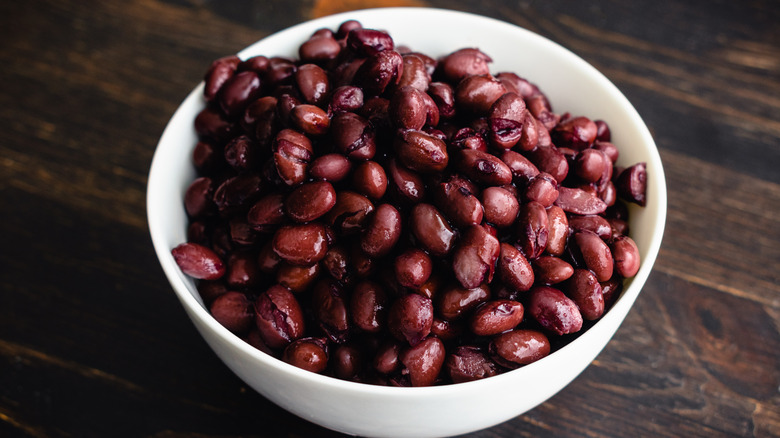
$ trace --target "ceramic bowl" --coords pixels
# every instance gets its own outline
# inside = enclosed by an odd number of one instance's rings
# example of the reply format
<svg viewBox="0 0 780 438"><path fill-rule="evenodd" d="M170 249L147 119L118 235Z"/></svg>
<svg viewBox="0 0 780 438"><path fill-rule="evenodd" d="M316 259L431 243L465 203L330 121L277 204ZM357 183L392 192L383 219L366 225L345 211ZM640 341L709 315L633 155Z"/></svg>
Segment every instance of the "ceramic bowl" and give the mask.
<svg viewBox="0 0 780 438"><path fill-rule="evenodd" d="M148 180L148 220L153 244L162 267L184 309L210 347L232 371L263 396L296 415L327 428L354 435L382 437L433 437L463 434L499 424L534 408L565 387L592 362L617 330L631 308L648 277L660 247L666 217L666 190L663 170L657 148L643 120L625 96L599 71L565 48L528 30L497 20L455 11L421 8L394 8L356 11L308 21L269 36L238 53L242 59L256 55L297 57L297 47L319 28L335 29L345 20L356 19L366 27L388 30L396 43L436 57L464 47L477 47L492 57L491 72L512 71L530 80L546 93L555 110L609 122L613 141L620 149L619 165L647 162L647 207L630 207L630 229L641 253L642 265L637 275L626 282L622 295L604 317L574 341L537 362L497 376L469 383L417 388L383 387L344 381L298 369L253 348L215 321L202 303L193 281L181 273L171 255L171 249L186 240L187 217L183 207L183 193L195 176L190 157L197 138L192 124L196 114L204 107L201 82L183 102L166 127L155 152Z"/></svg>

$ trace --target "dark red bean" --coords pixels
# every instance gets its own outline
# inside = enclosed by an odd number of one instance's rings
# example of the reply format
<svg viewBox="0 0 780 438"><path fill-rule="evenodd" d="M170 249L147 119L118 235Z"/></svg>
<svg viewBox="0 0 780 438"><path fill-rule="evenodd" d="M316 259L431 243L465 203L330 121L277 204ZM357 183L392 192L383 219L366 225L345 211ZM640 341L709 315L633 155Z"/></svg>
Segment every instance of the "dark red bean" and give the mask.
<svg viewBox="0 0 780 438"><path fill-rule="evenodd" d="M198 141L194 149L193 148L192 159L193 165L198 173L201 175L211 175L217 173L220 167L224 167L224 154L222 154L218 151L216 146L210 142Z"/></svg>
<svg viewBox="0 0 780 438"><path fill-rule="evenodd" d="M511 169L499 158L487 152L470 149L463 149L458 152L456 160L456 164L459 170L478 184L493 185L505 185L511 183L513 175Z"/></svg>
<svg viewBox="0 0 780 438"><path fill-rule="evenodd" d="M381 199L385 194L388 184L388 179L384 168L378 163L374 161L365 161L360 163L356 166L352 176L353 187L360 193L375 201Z"/></svg>
<svg viewBox="0 0 780 438"><path fill-rule="evenodd" d="M398 163L394 158L387 162L386 168L388 176L388 182L394 193L402 203L417 203L421 201L425 198L425 183L421 176L415 172L408 169Z"/></svg>
<svg viewBox="0 0 780 438"><path fill-rule="evenodd" d="M201 177L194 180L187 189L184 196L184 203L187 214L192 218L199 218L213 214L216 210L216 206L213 201L213 194L215 189L214 184L212 179L207 177Z"/></svg>
<svg viewBox="0 0 780 438"><path fill-rule="evenodd" d="M581 151L576 155L574 163L574 172L576 176L587 182L595 183L605 178L608 172L611 174L612 163L607 155L603 152L599 150L590 148ZM606 180L610 180L607 176Z"/></svg>
<svg viewBox="0 0 780 438"><path fill-rule="evenodd" d="M373 361L374 370L382 374L389 374L394 373L402 367L402 363L400 361L399 356L401 352L401 345L397 342L388 342L380 346Z"/></svg>
<svg viewBox="0 0 780 438"><path fill-rule="evenodd" d="M623 278L618 275L615 275L606 282L600 282L602 288L602 292L604 299L606 309L615 303L619 297L623 289Z"/></svg>
<svg viewBox="0 0 780 438"><path fill-rule="evenodd" d="M298 51L301 61L323 65L332 60L337 58L341 51L341 46L332 35L319 35L311 37L300 46Z"/></svg>
<svg viewBox="0 0 780 438"><path fill-rule="evenodd" d="M585 117L573 117L559 123L551 132L552 140L555 145L561 147L568 147L580 151L590 146L596 139L598 128L594 122Z"/></svg>
<svg viewBox="0 0 780 438"><path fill-rule="evenodd" d="M490 290L487 284L483 284L471 289L461 287L460 285L452 285L444 289L436 298L436 310L445 320L454 320L486 301L490 298Z"/></svg>
<svg viewBox="0 0 780 438"><path fill-rule="evenodd" d="M580 231L573 235L576 244L586 266L595 274L599 281L606 281L612 277L614 266L612 254L608 245L600 238L595 233L587 231Z"/></svg>
<svg viewBox="0 0 780 438"><path fill-rule="evenodd" d="M526 310L542 327L558 335L569 334L577 332L582 328L583 320L580 311L575 302L569 298L559 290L548 286L535 286L529 292L528 304Z"/></svg>
<svg viewBox="0 0 780 438"><path fill-rule="evenodd" d="M378 283L367 281L361 281L355 285L350 298L349 307L350 315L352 323L360 330L370 333L378 333L386 327L388 298L384 290Z"/></svg>
<svg viewBox="0 0 780 438"><path fill-rule="evenodd" d="M336 202L336 192L332 185L326 181L320 181L303 184L292 191L286 198L284 202L285 211L290 218L297 222L303 223L312 221L322 216L335 206Z"/></svg>
<svg viewBox="0 0 780 438"><path fill-rule="evenodd" d="M526 291L530 289L533 284L535 279L533 270L531 265L522 253L516 248L508 243L501 243L499 256L496 269L498 277L504 285L514 291Z"/></svg>
<svg viewBox="0 0 780 438"><path fill-rule="evenodd" d="M511 150L501 151L498 156L509 168L512 174L515 179L523 182L528 181L539 174L538 168L529 160L518 152Z"/></svg>
<svg viewBox="0 0 780 438"><path fill-rule="evenodd" d="M551 346L547 337L542 333L536 330L518 329L497 336L492 339L489 345L490 356L499 364L507 368L512 369L532 363L550 354L551 350Z"/></svg>
<svg viewBox="0 0 780 438"><path fill-rule="evenodd" d="M402 218L400 212L393 206L389 204L380 204L375 210L374 214L369 218L364 231L361 236L360 243L361 249L367 254L372 257L381 257L389 253L401 237L401 226Z"/></svg>
<svg viewBox="0 0 780 438"><path fill-rule="evenodd" d="M433 305L431 300L415 293L409 293L398 298L393 302L389 310L387 323L391 334L400 341L404 341L413 346L418 344L426 338L430 332L433 318Z"/></svg>
<svg viewBox="0 0 780 438"><path fill-rule="evenodd" d="M388 33L380 30L361 28L356 28L347 33L347 44L350 49L354 51L357 55L366 57L371 56L386 50L394 50L394 44L393 40Z"/></svg>
<svg viewBox="0 0 780 438"><path fill-rule="evenodd" d="M598 215L587 215L583 216L573 215L568 220L569 228L572 234L578 231L586 230L596 233L602 240L608 240L612 234L612 230L609 221L603 217Z"/></svg>
<svg viewBox="0 0 780 438"><path fill-rule="evenodd" d="M223 277L228 286L235 289L246 289L259 285L261 278L261 273L257 265L256 258L248 253L233 252L227 260L227 268L225 276Z"/></svg>
<svg viewBox="0 0 780 438"><path fill-rule="evenodd" d="M252 206L247 215L247 221L254 229L260 232L269 232L274 230L280 225L285 223L287 219L285 213L284 200L285 196L281 193L273 193L265 196L259 200Z"/></svg>
<svg viewBox="0 0 780 438"><path fill-rule="evenodd" d="M219 111L207 106L196 116L194 123L194 128L200 139L218 143L222 143L229 140L236 130L236 126L225 118Z"/></svg>
<svg viewBox="0 0 780 438"><path fill-rule="evenodd" d="M224 153L226 162L238 172L246 172L257 168L260 160L260 153L259 146L247 136L243 135L232 139L225 147Z"/></svg>
<svg viewBox="0 0 780 438"><path fill-rule="evenodd" d="M325 271L333 278L344 284L348 284L351 283L354 273L350 264L350 251L344 246L338 243L330 246L326 254L320 263Z"/></svg>
<svg viewBox="0 0 780 438"><path fill-rule="evenodd" d="M269 241L261 247L258 254L257 264L260 271L266 274L272 274L275 272L282 262L281 258L274 252L273 248L272 241Z"/></svg>
<svg viewBox="0 0 780 438"><path fill-rule="evenodd" d="M479 115L486 115L490 110L493 104L507 91L503 84L492 76L488 74L476 75L466 77L458 83L455 89L455 99L458 111Z"/></svg>
<svg viewBox="0 0 780 438"><path fill-rule="evenodd" d="M639 270L640 264L640 257L639 250L634 240L627 236L619 236L613 240L610 245L612 254L614 259L614 265L616 273L623 277L628 278L635 276Z"/></svg>
<svg viewBox="0 0 780 438"><path fill-rule="evenodd" d="M320 156L313 160L308 170L311 177L315 179L319 179L331 182L337 182L347 177L352 167L352 165L348 158L339 153L332 153Z"/></svg>
<svg viewBox="0 0 780 438"><path fill-rule="evenodd" d="M487 222L492 224L499 228L503 228L508 227L514 223L519 211L519 203L516 197L506 189L499 187L488 187L481 193L481 201L484 208L484 217Z"/></svg>
<svg viewBox="0 0 780 438"><path fill-rule="evenodd" d="M325 339L315 338L302 338L294 341L284 349L281 359L285 362L305 370L316 373L322 373L327 368L328 360L327 345Z"/></svg>
<svg viewBox="0 0 780 438"><path fill-rule="evenodd" d="M555 256L542 256L534 260L532 263L534 270L536 280L541 283L550 285L563 282L572 276L574 272L574 269L571 264Z"/></svg>
<svg viewBox="0 0 780 438"><path fill-rule="evenodd" d="M424 203L419 203L412 209L409 220L411 230L413 235L422 247L434 256L439 257L445 256L451 252L455 245L455 232L440 212L432 205Z"/></svg>
<svg viewBox="0 0 780 438"><path fill-rule="evenodd" d="M278 256L289 263L302 266L310 265L319 261L325 256L328 248L328 244L325 227L321 224L315 222L307 224L283 226L276 231L273 238L273 249Z"/></svg>
<svg viewBox="0 0 780 438"><path fill-rule="evenodd" d="M205 304L208 305L214 301L218 297L228 292L228 289L224 282L216 280L199 280L196 286L199 294Z"/></svg>
<svg viewBox="0 0 780 438"><path fill-rule="evenodd" d="M524 309L521 303L516 301L499 299L489 301L476 308L469 321L469 326L472 332L479 336L490 336L499 334L517 327L523 319Z"/></svg>
<svg viewBox="0 0 780 438"><path fill-rule="evenodd" d="M226 180L215 189L213 199L218 209L222 213L227 214L248 209L259 197L262 192L264 185L260 176L255 174L241 174Z"/></svg>
<svg viewBox="0 0 780 438"><path fill-rule="evenodd" d="M232 75L222 86L217 97L221 108L225 115L229 118L234 118L241 115L248 104L258 98L261 91L261 84L260 79L256 73L252 71L244 71Z"/></svg>
<svg viewBox="0 0 780 438"><path fill-rule="evenodd" d="M241 60L236 55L230 55L218 59L212 62L204 77L204 96L207 101L212 101L225 83L229 79L233 76Z"/></svg>
<svg viewBox="0 0 780 438"><path fill-rule="evenodd" d="M431 335L437 337L445 342L453 341L462 336L465 331L464 323L461 321L451 321L434 316L431 331Z"/></svg>
<svg viewBox="0 0 780 438"><path fill-rule="evenodd" d="M609 157L613 164L616 162L619 156L619 151L617 147L613 144L607 141L596 140L593 145L593 149L599 150L605 153Z"/></svg>
<svg viewBox="0 0 780 438"><path fill-rule="evenodd" d="M312 292L312 308L314 311L314 317L320 328L326 335L329 340L335 343L344 343L348 338L350 330L350 318L348 312L348 308L347 295L340 283L333 280L324 278L315 285Z"/></svg>
<svg viewBox="0 0 780 438"><path fill-rule="evenodd" d="M610 129L608 125L605 121L601 120L597 120L593 122L596 124L597 128L596 140L599 141L607 142L611 141L611 133Z"/></svg>
<svg viewBox="0 0 780 438"><path fill-rule="evenodd" d="M499 374L498 366L479 348L474 346L465 345L457 347L446 356L444 367L446 371L453 383L459 383L478 380Z"/></svg>
<svg viewBox="0 0 780 438"><path fill-rule="evenodd" d="M477 187L466 180L458 177L454 177L448 181L440 183L435 187L433 199L436 205L455 226L464 228L473 225L482 223L484 215L484 207L473 191L477 191Z"/></svg>
<svg viewBox="0 0 780 438"><path fill-rule="evenodd" d="M419 130L425 125L427 116L427 109L426 102L423 97L425 92L411 86L403 86L393 93L390 99L389 112L390 119L397 128Z"/></svg>
<svg viewBox="0 0 780 438"><path fill-rule="evenodd" d="M336 194L336 203L322 219L339 235L347 235L361 232L366 226L367 220L374 209L374 207L370 200L364 196L352 191L342 191Z"/></svg>
<svg viewBox="0 0 780 438"><path fill-rule="evenodd" d="M445 349L441 340L435 337L429 337L421 342L410 347L402 351L399 357L410 380L412 386L416 387L431 386L436 382L445 359Z"/></svg>
<svg viewBox="0 0 780 438"><path fill-rule="evenodd" d="M425 92L428 88L431 81L431 75L428 73L425 62L419 54L410 53L403 55L403 68L401 77L398 84L399 89L406 86L412 87L420 91Z"/></svg>
<svg viewBox="0 0 780 438"><path fill-rule="evenodd" d="M427 92L437 106L440 118L445 120L452 119L456 114L454 90L452 86L443 82L430 82Z"/></svg>
<svg viewBox="0 0 780 438"><path fill-rule="evenodd" d="M298 67L294 75L297 86L303 98L304 102L318 106L322 106L330 94L330 84L327 73L323 68L315 64L303 64Z"/></svg>
<svg viewBox="0 0 780 438"><path fill-rule="evenodd" d="M347 85L336 88L331 95L329 107L331 112L357 112L362 108L364 101L363 91L358 87Z"/></svg>
<svg viewBox="0 0 780 438"><path fill-rule="evenodd" d="M511 72L500 72L495 77L504 83L509 92L513 92L521 96L526 99L540 92L538 88L526 79L522 78L515 73Z"/></svg>
<svg viewBox="0 0 780 438"><path fill-rule="evenodd" d="M595 320L599 318L603 315L605 308L605 303L601 285L594 274L590 270L584 269L576 269L571 277L567 282L564 289L566 293L577 305L584 319L589 320Z"/></svg>
<svg viewBox="0 0 780 438"><path fill-rule="evenodd" d="M348 112L342 112L333 116L331 123L331 136L336 150L352 159L361 160L371 159L376 152L375 133L368 120L354 113Z"/></svg>
<svg viewBox="0 0 780 438"><path fill-rule="evenodd" d="M261 55L257 55L249 58L239 63L237 71L243 71L250 70L262 76L269 68L270 60L265 56Z"/></svg>
<svg viewBox="0 0 780 438"><path fill-rule="evenodd" d="M562 208L565 212L581 215L597 215L605 212L607 206L605 202L599 198L596 194L588 192L580 188L574 188L559 186L559 194L555 204Z"/></svg>
<svg viewBox="0 0 780 438"><path fill-rule="evenodd" d="M242 334L249 331L254 322L254 312L253 305L246 295L239 292L229 291L214 299L209 308L212 316L223 326L235 334Z"/></svg>
<svg viewBox="0 0 780 438"><path fill-rule="evenodd" d="M345 344L337 346L330 356L329 361L331 363L333 370L335 376L340 379L356 381L364 366L364 360L362 350L354 345Z"/></svg>
<svg viewBox="0 0 780 438"><path fill-rule="evenodd" d="M364 63L358 68L353 80L353 84L361 87L367 96L380 96L390 84L397 84L402 73L403 67L403 58L399 53L393 50L384 50L368 57Z"/></svg>
<svg viewBox="0 0 780 438"><path fill-rule="evenodd" d="M446 168L449 161L449 157L446 150L446 145L444 141L422 131L409 129L404 129L399 131L395 138L394 147L398 160L407 168L416 172L425 174L442 172Z"/></svg>
<svg viewBox="0 0 780 438"><path fill-rule="evenodd" d="M280 285L274 285L259 295L255 303L256 323L260 336L267 346L274 349L283 348L293 341L302 337L305 329L304 317L300 305L294 295L286 288Z"/></svg>
<svg viewBox="0 0 780 438"><path fill-rule="evenodd" d="M551 175L545 172L541 172L530 179L523 194L523 198L527 201L536 201L543 205L546 208L552 206L559 196L558 183Z"/></svg>
<svg viewBox="0 0 780 438"><path fill-rule="evenodd" d="M327 133L330 127L330 119L326 111L314 105L306 104L301 104L294 107L290 115L290 119L293 125L306 134L317 136Z"/></svg>
<svg viewBox="0 0 780 438"><path fill-rule="evenodd" d="M500 245L498 239L487 231L483 226L473 225L466 229L453 254L452 268L456 278L464 288L474 288L483 283L491 283L494 274L496 262L500 253Z"/></svg>
<svg viewBox="0 0 780 438"><path fill-rule="evenodd" d="M412 288L419 288L427 281L431 274L433 267L433 263L430 257L422 250L415 248L411 248L396 256L394 263L395 273L400 284L405 287Z"/></svg>
<svg viewBox="0 0 780 438"><path fill-rule="evenodd" d="M534 201L530 201L521 205L516 226L517 245L528 259L534 259L540 256L547 246L549 231L549 220L544 206L538 202Z"/></svg>
<svg viewBox="0 0 780 438"><path fill-rule="evenodd" d="M618 196L626 201L633 202L644 207L646 204L647 197L646 193L647 189L647 172L645 163L637 163L624 170L619 174L615 183Z"/></svg>
<svg viewBox="0 0 780 438"><path fill-rule="evenodd" d="M294 293L301 293L309 289L309 288L319 276L321 269L321 264L315 264L308 266L301 266L293 265L282 261L278 266L276 273L276 282L289 289Z"/></svg>
<svg viewBox="0 0 780 438"><path fill-rule="evenodd" d="M489 74L489 63L493 61L488 55L475 48L464 48L451 53L440 61L441 72L446 81L452 84L457 84L463 79L469 76L476 75L484 75Z"/></svg>
<svg viewBox="0 0 780 438"><path fill-rule="evenodd" d="M306 178L309 166L312 159L313 150L311 142L304 134L288 129L284 129L277 134L273 144L275 168L279 176L286 185L293 186L302 183Z"/></svg>
<svg viewBox="0 0 780 438"><path fill-rule="evenodd" d="M539 171L550 174L556 181L560 182L565 180L569 170L568 162L565 155L554 146L542 146L541 144L534 149L527 152L527 158L537 167Z"/></svg>
<svg viewBox="0 0 780 438"><path fill-rule="evenodd" d="M171 250L172 256L183 273L196 279L213 280L221 278L226 273L226 266L216 253L210 249L201 245L193 243L184 243L175 247Z"/></svg>

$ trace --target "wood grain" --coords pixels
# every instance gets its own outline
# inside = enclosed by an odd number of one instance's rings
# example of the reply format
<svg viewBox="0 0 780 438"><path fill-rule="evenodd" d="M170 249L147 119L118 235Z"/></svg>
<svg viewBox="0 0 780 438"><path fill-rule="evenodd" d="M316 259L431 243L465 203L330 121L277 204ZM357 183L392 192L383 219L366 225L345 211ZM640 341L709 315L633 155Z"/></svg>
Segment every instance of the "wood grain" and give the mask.
<svg viewBox="0 0 780 438"><path fill-rule="evenodd" d="M195 330L169 288L151 247L145 216L146 177L157 140L173 111L201 78L210 60L235 52L266 35L309 18L363 7L421 5L469 11L515 23L561 43L597 67L624 92L647 122L660 148L669 190L666 235L654 270L626 321L602 353L573 383L540 407L501 425L469 435L473 437L780 437L780 54L780 4L771 1L737 2L670 1L665 3L601 0L592 2L471 0L269 1L137 0L118 2L33 0L0 4L0 203L0 437L342 437L283 411L247 387L218 360Z"/></svg>

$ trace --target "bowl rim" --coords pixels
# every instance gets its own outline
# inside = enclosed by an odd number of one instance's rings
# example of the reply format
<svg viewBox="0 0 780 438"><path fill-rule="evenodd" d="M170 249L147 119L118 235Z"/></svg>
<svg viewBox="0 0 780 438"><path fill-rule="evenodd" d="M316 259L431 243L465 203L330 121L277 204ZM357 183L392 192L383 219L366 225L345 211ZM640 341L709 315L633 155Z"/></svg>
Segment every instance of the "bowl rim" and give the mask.
<svg viewBox="0 0 780 438"><path fill-rule="evenodd" d="M430 7L389 7L385 8L370 8L334 14L305 21L275 32L251 44L237 53L242 60L254 54L257 47L305 28L319 27L332 27L332 23L352 19L360 20L375 14L432 14L438 17L449 16L485 21L490 25L521 32L554 50L566 52L571 61L579 64L585 73L592 76L621 103L636 126L640 129L643 142L649 146L649 155L653 171L651 184L655 186L657 199L652 201L659 207L651 220L654 225L647 251L637 274L627 281L620 296L607 313L591 327L571 342L545 357L531 364L484 379L474 381L426 387L402 387L382 386L349 381L307 371L286 363L255 348L217 322L202 303L190 290L188 284L193 285L193 281L180 272L170 253L171 248L165 238L165 231L157 218L156 210L159 200L154 188L164 183L164 172L161 168L164 141L179 127L174 125L178 115L191 100L201 99L204 85L202 81L192 90L177 108L166 126L154 151L147 181L147 221L154 249L165 274L175 293L189 314L196 317L224 342L257 360L284 373L314 384L351 392L391 397L416 398L422 395L437 396L460 392L466 388L489 385L502 385L524 370L544 367L558 352L573 348L598 334L595 328L609 320L623 318L633 304L651 272L659 251L665 227L667 208L667 192L664 173L658 149L646 125L634 107L617 87L602 73L579 56L563 46L541 35L515 24L473 13ZM623 321L617 321L617 329ZM612 338L614 331L605 344Z"/></svg>

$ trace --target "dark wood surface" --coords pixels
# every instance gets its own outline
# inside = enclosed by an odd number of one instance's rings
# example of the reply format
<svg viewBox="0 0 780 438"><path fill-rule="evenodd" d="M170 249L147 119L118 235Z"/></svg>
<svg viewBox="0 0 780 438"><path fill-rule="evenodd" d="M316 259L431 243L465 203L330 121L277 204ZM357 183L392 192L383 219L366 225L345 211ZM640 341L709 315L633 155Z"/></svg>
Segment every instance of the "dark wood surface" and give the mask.
<svg viewBox="0 0 780 438"><path fill-rule="evenodd" d="M496 17L531 29L564 45L600 69L629 97L650 128L661 150L670 192L667 231L657 264L635 306L610 344L578 379L543 405L506 423L471 435L475 437L560 436L669 437L780 436L780 26L780 3L773 1L594 2L467 0L220 1L197 0L61 1L0 1L0 381L0 437L285 437L340 436L290 415L249 389L213 355L187 318L159 268L148 235L145 214L145 181L156 142L173 111L199 80L211 59L235 52L270 33L316 16L370 6L412 5L446 7Z"/></svg>

